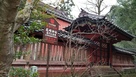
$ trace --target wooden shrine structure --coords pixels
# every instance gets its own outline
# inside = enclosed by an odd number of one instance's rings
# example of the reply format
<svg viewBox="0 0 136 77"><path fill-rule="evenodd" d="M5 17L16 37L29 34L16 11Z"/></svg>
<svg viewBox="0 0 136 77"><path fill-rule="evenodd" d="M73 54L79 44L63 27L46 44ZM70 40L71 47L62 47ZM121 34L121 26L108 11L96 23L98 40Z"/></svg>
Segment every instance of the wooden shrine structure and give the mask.
<svg viewBox="0 0 136 77"><path fill-rule="evenodd" d="M133 39L135 37L134 36L126 32L109 21L107 20L105 16L101 16L90 14L83 10L82 10L77 19L73 20L70 19L66 17L66 16L63 12L56 9L52 10L48 9L46 11L47 14L53 14L56 16L55 20L58 24L58 43L56 44L50 44L50 50L49 56L50 54L49 61L49 77L54 77L51 75L66 74L73 70L77 72L80 72L85 70L89 67L96 66L110 66L122 69L123 68L134 67L132 54L133 55L135 55L135 53L129 51L122 48L115 47L112 45L123 40L125 41L129 41ZM45 77L45 75L47 64L47 54L49 46L49 43L46 43L42 41L41 42L28 44L22 47L20 46L15 47L15 49L18 53L21 49L22 51L20 52L24 53L29 52L29 54L25 54L16 59L12 64L15 67L23 67L27 69L28 69L32 66L37 66L40 77ZM34 33L34 37L37 38L43 39L44 31L42 28L41 30L37 31ZM75 67L72 70L71 67Z"/></svg>

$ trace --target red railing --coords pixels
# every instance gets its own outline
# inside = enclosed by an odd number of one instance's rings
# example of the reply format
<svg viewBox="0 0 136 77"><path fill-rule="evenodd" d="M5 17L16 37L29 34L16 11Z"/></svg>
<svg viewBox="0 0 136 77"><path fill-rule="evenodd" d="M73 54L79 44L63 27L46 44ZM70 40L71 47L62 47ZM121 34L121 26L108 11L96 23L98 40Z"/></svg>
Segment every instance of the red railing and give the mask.
<svg viewBox="0 0 136 77"><path fill-rule="evenodd" d="M67 62L71 61L72 58L75 62L77 61L78 63L78 61L82 62L86 62L88 58L87 57L87 50L83 49L79 50L76 48L71 47L70 49L64 45L62 44L59 44L55 45L51 45L50 56L50 61L69 61ZM21 46L16 46L15 48L16 54L17 52L16 57L17 55L17 60L28 60L26 61L33 60L37 60L46 61L47 59L47 53L49 44L40 42L36 43L28 44L27 45Z"/></svg>

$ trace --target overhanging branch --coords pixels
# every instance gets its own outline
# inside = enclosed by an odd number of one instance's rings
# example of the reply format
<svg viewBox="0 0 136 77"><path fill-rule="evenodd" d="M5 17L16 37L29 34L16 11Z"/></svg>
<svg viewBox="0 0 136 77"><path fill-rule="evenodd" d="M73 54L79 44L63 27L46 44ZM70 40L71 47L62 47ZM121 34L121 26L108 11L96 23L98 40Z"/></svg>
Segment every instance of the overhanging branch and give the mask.
<svg viewBox="0 0 136 77"><path fill-rule="evenodd" d="M33 7L34 2L38 0L26 0L26 3L24 9L23 9L19 11L18 12L15 19L14 29L14 33L20 26L21 24L22 26L22 24L27 22L29 20Z"/></svg>

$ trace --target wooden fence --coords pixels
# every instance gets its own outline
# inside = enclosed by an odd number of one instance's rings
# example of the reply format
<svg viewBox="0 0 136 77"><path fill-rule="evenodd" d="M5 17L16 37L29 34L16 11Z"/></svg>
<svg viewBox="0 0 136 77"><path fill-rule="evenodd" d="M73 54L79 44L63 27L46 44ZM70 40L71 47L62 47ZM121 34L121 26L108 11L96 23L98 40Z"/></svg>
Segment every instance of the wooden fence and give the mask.
<svg viewBox="0 0 136 77"><path fill-rule="evenodd" d="M70 48L62 44L58 44L56 45L51 45L50 56L50 61L69 61L73 60L79 62L77 61L81 61L86 62L88 59L87 53L87 49L82 49L71 47ZM49 44L40 42L36 43L28 44L27 45L21 46L15 46L16 55L18 59L31 60L39 60L46 61L47 59L47 53Z"/></svg>

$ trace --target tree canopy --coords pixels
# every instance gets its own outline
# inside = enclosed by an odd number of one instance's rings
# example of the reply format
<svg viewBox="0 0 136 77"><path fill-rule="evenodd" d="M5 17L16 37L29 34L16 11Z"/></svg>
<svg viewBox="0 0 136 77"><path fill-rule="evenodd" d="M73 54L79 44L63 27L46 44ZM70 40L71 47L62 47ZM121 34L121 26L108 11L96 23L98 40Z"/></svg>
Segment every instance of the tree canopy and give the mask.
<svg viewBox="0 0 136 77"><path fill-rule="evenodd" d="M127 31L127 32L132 34L135 35L136 35L136 25L135 27L136 23L136 17L135 19L136 15L136 0L117 0L118 4L118 5L113 6L111 9L110 16L114 23L118 25L120 27ZM135 38L130 42L126 42L122 41L122 42L117 44L117 46L123 47L126 48L131 48L135 49L136 47L136 39Z"/></svg>
<svg viewBox="0 0 136 77"><path fill-rule="evenodd" d="M58 8L62 11L68 16L66 17L73 18L72 13L71 15L72 7L75 6L75 5L73 1L74 0L61 0L60 4L59 4Z"/></svg>

